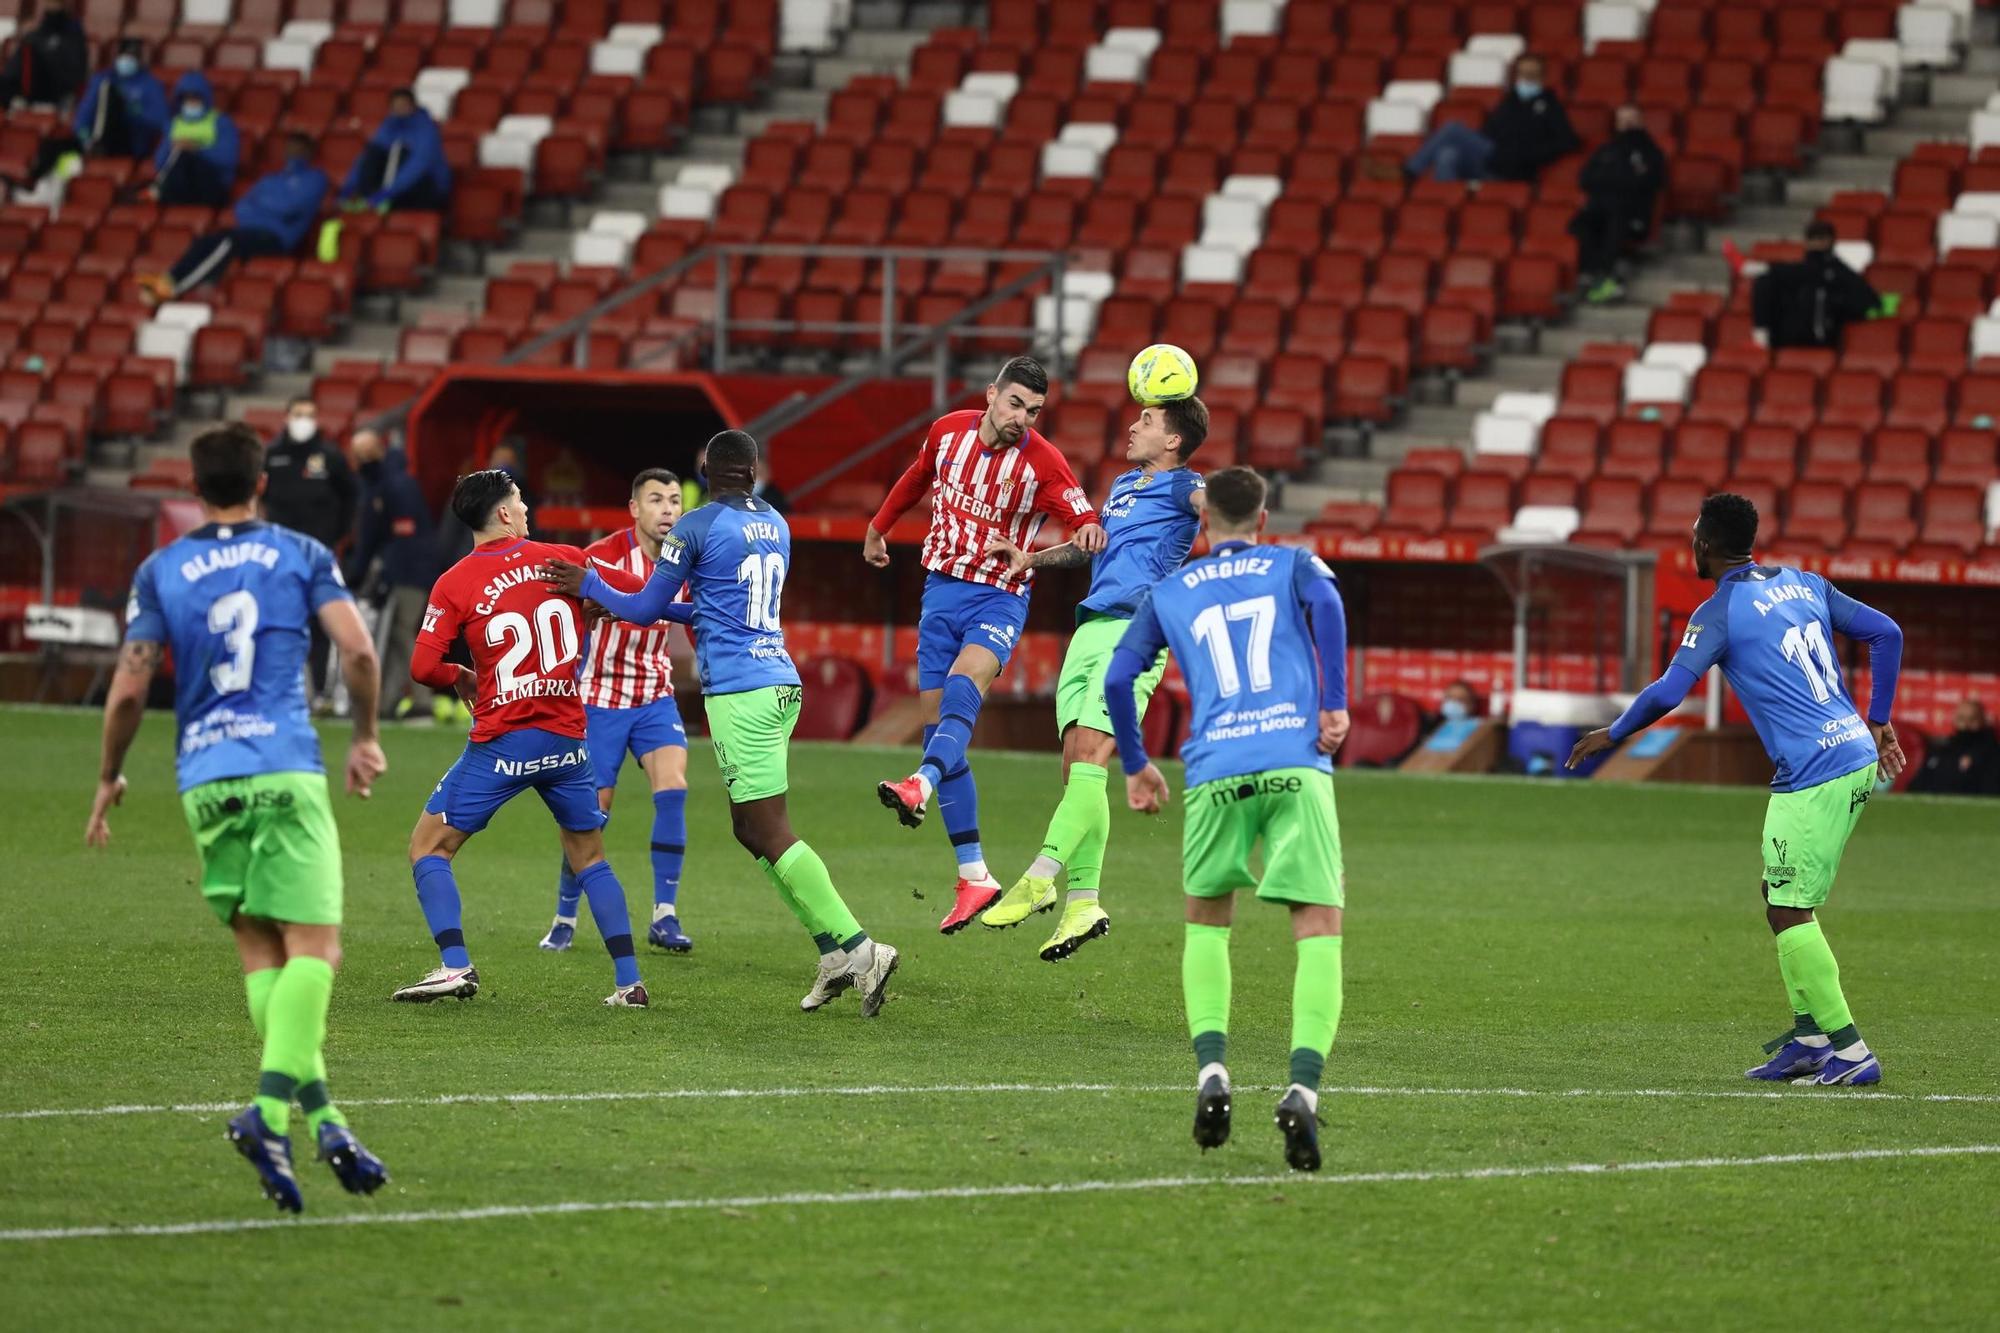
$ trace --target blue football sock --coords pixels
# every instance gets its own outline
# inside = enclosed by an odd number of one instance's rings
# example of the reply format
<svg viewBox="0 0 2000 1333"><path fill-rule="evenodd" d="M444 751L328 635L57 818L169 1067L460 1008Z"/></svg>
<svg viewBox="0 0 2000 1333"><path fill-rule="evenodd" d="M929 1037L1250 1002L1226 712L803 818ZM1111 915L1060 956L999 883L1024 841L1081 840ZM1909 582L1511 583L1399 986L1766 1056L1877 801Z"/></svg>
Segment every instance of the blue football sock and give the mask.
<svg viewBox="0 0 2000 1333"><path fill-rule="evenodd" d="M582 890L569 866L566 856L560 858L559 889L556 917L572 921L577 917Z"/></svg>
<svg viewBox="0 0 2000 1333"><path fill-rule="evenodd" d="M939 723L927 736L923 768L937 792L940 812L952 842L956 859L961 866L983 863L983 849L979 840L977 788L965 755L984 698L967 675L949 675L942 689Z"/></svg>
<svg viewBox="0 0 2000 1333"><path fill-rule="evenodd" d="M956 772L946 774L938 787L939 809L951 841L956 859L960 867L984 861L978 819L978 797L976 784L969 765L962 764Z"/></svg>
<svg viewBox="0 0 2000 1333"><path fill-rule="evenodd" d="M653 793L655 815L651 838L655 907L675 907L685 852L686 834L685 810L687 793L684 788Z"/></svg>
<svg viewBox="0 0 2000 1333"><path fill-rule="evenodd" d="M446 857L433 855L419 858L411 867L419 902L444 966L452 968L470 967L470 961L461 926L461 900L451 863Z"/></svg>
<svg viewBox="0 0 2000 1333"><path fill-rule="evenodd" d="M593 918L613 961L616 984L621 987L638 983L639 976L629 915L623 889L607 861L598 861L575 876L589 903Z"/></svg>

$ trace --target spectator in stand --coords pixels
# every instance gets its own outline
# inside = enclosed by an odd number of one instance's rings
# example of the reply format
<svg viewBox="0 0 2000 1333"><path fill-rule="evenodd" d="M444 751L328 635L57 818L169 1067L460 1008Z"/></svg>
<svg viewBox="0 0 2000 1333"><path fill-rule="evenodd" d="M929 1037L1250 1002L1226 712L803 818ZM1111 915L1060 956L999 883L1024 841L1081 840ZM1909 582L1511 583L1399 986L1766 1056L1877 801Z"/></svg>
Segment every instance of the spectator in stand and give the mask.
<svg viewBox="0 0 2000 1333"><path fill-rule="evenodd" d="M1543 84L1545 65L1540 57L1524 53L1515 63L1512 83L1477 131L1457 121L1438 128L1403 166L1411 178L1428 173L1441 182L1486 180L1533 182L1548 165L1581 147L1561 100Z"/></svg>
<svg viewBox="0 0 2000 1333"><path fill-rule="evenodd" d="M1982 702L1969 698L1961 700L1955 709L1953 733L1930 748L1908 789L1915 792L1966 795L2000 795L2000 739L1996 739Z"/></svg>
<svg viewBox="0 0 2000 1333"><path fill-rule="evenodd" d="M89 63L89 45L84 30L69 8L68 0L44 0L38 24L20 33L15 51L0 71L0 111L12 106L17 100L36 106L63 106L84 89Z"/></svg>
<svg viewBox="0 0 2000 1333"><path fill-rule="evenodd" d="M409 88L394 91L388 114L348 173L340 191L341 204L352 212L369 207L381 212L397 209L441 211L448 207L452 177L444 152L440 130L430 113L419 105Z"/></svg>
<svg viewBox="0 0 2000 1333"><path fill-rule="evenodd" d="M1471 685L1463 680L1453 682L1446 687L1441 700L1438 713L1439 721L1462 721L1480 716L1479 697Z"/></svg>
<svg viewBox="0 0 2000 1333"><path fill-rule="evenodd" d="M1881 302L1873 288L1834 252L1836 232L1831 224L1817 219L1806 227L1804 258L1799 262L1774 264L1755 279L1752 291L1753 320L1762 340L1771 348L1804 347L1841 348L1845 325L1871 316Z"/></svg>
<svg viewBox="0 0 2000 1333"><path fill-rule="evenodd" d="M123 39L111 69L99 71L89 82L74 120L75 137L83 152L99 157L144 159L153 156L166 129L170 114L166 88L144 63L144 42L136 37Z"/></svg>
<svg viewBox="0 0 2000 1333"><path fill-rule="evenodd" d="M357 484L353 473L339 448L319 433L315 403L303 396L288 403L285 431L265 451L264 515L271 522L309 535L332 549L342 545L353 532L357 506ZM311 634L309 670L315 700L324 695L328 665L328 639L316 628Z"/></svg>
<svg viewBox="0 0 2000 1333"><path fill-rule="evenodd" d="M1627 247L1642 242L1651 230L1656 202L1666 182L1667 158L1647 129L1641 108L1627 103L1615 112L1614 135L1589 156L1579 178L1587 199L1568 226L1578 243L1579 268L1587 302L1600 304L1621 299L1626 292L1618 277L1618 266Z"/></svg>
<svg viewBox="0 0 2000 1333"><path fill-rule="evenodd" d="M789 497L770 479L768 464L761 453L756 463L752 495L768 504L772 509L781 514L789 513L790 508ZM700 460L705 463L706 454L705 447Z"/></svg>
<svg viewBox="0 0 2000 1333"><path fill-rule="evenodd" d="M407 665L424 615L429 589L441 571L437 533L422 490L408 470L406 452L387 443L379 432L365 427L351 436L351 448L361 482L358 535L348 566L349 580L363 599L379 606L375 641L382 661ZM451 715L450 701L410 681L406 698L399 689L385 689L381 705L382 717L405 717L419 709L429 709L441 722ZM408 682L407 670L391 673Z"/></svg>
<svg viewBox="0 0 2000 1333"><path fill-rule="evenodd" d="M212 86L199 71L185 73L175 86L172 102L177 111L154 155L156 174L148 192L162 205L189 205L222 208L229 205L239 165L240 141L234 121L215 107Z"/></svg>
<svg viewBox="0 0 2000 1333"><path fill-rule="evenodd" d="M681 474L681 488L684 514L689 513L706 503L707 497L705 468L708 446L704 443L699 449L693 468Z"/></svg>
<svg viewBox="0 0 2000 1333"><path fill-rule="evenodd" d="M331 186L327 175L313 163L313 140L297 132L287 135L285 162L279 169L257 180L234 206L234 226L203 234L195 239L166 273L141 275L137 280L148 302L171 300L201 285L218 279L229 264L241 259L296 254L307 237Z"/></svg>

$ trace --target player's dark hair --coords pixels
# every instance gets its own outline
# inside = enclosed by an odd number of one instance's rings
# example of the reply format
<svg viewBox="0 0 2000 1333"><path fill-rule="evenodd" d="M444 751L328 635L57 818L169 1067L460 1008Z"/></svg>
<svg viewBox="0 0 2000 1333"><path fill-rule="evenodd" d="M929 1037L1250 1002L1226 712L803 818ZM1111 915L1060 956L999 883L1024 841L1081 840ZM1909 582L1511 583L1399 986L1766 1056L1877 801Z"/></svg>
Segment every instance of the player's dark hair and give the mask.
<svg viewBox="0 0 2000 1333"><path fill-rule="evenodd" d="M1743 559L1751 557L1759 525L1759 515L1752 501L1743 496L1731 493L1717 493L1706 498L1701 506L1696 530L1717 553L1728 558Z"/></svg>
<svg viewBox="0 0 2000 1333"><path fill-rule="evenodd" d="M490 468L465 475L458 480L452 493L450 504L453 514L470 529L477 533L488 526L497 507L506 500L516 486L514 479L503 469Z"/></svg>
<svg viewBox="0 0 2000 1333"><path fill-rule="evenodd" d="M1198 396L1159 404L1167 432L1179 437L1178 458L1184 465L1205 441L1210 427L1210 413Z"/></svg>
<svg viewBox="0 0 2000 1333"><path fill-rule="evenodd" d="M1265 504L1268 489L1265 480L1253 469L1243 466L1231 466L1208 475L1206 483L1207 507L1221 525L1231 529L1240 529L1252 525Z"/></svg>
<svg viewBox="0 0 2000 1333"><path fill-rule="evenodd" d="M716 434L707 442L705 469L711 475L720 472L739 472L753 476L758 454L758 446L754 437L745 432L731 429Z"/></svg>
<svg viewBox="0 0 2000 1333"><path fill-rule="evenodd" d="M655 467L646 469L637 474L632 482L631 495L635 499L646 484L657 482L671 489L680 485L680 478L673 472L664 468Z"/></svg>
<svg viewBox="0 0 2000 1333"><path fill-rule="evenodd" d="M194 490L199 497L214 507L225 508L246 504L255 496L257 483L263 468L263 444L255 432L245 425L232 423L203 432L195 438L190 447Z"/></svg>
<svg viewBox="0 0 2000 1333"><path fill-rule="evenodd" d="M1048 376L1043 366L1033 358L1025 356L1017 356L1004 363L996 375L994 382L996 389L1003 390L1011 384L1017 384L1032 393L1046 395L1049 388Z"/></svg>

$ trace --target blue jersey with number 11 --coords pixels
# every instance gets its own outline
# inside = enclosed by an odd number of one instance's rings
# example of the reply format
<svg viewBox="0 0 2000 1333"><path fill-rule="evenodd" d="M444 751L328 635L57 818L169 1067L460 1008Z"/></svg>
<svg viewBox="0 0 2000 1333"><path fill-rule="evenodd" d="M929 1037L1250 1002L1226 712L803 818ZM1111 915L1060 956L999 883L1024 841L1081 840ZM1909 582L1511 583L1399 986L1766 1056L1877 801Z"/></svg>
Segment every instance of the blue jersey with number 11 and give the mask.
<svg viewBox="0 0 2000 1333"><path fill-rule="evenodd" d="M136 573L127 614L126 640L163 644L172 650L175 674L179 788L183 791L211 781L277 772L324 771L317 738L311 724L304 688L310 619L328 602L350 599L330 550L309 536L276 525L252 522L200 527L149 556Z"/></svg>
<svg viewBox="0 0 2000 1333"><path fill-rule="evenodd" d="M653 583L664 580L675 589L686 579L693 607L692 622L704 694L729 694L771 686L800 684L800 678L787 651L780 621L780 600L790 561L790 534L785 519L764 502L748 495L717 497L681 519L664 542Z"/></svg>
<svg viewBox="0 0 2000 1333"><path fill-rule="evenodd" d="M1724 574L1715 593L1694 612L1673 662L1699 676L1717 664L1740 699L1774 764L1772 790L1783 792L1814 786L1853 772L1878 759L1876 745L1844 682L1831 637L1834 630L1846 632L1860 604L1840 593L1822 576L1785 567L1747 565Z"/></svg>

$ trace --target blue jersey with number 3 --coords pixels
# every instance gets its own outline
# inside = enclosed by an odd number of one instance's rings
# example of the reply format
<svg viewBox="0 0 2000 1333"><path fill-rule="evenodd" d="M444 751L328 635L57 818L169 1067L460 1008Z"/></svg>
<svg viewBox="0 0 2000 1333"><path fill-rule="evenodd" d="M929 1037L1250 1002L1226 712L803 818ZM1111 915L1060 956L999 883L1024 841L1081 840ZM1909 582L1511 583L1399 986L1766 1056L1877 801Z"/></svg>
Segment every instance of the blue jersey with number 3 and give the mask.
<svg viewBox="0 0 2000 1333"><path fill-rule="evenodd" d="M1119 646L1150 662L1162 646L1170 647L1185 677L1194 711L1191 733L1181 752L1188 786L1277 768L1306 767L1331 772L1331 758L1317 747L1321 689L1318 657L1305 608L1306 585L1335 576L1311 551L1276 546L1225 543L1158 583L1125 632Z"/></svg>
<svg viewBox="0 0 2000 1333"><path fill-rule="evenodd" d="M1774 764L1773 791L1801 790L1851 773L1878 759L1876 745L1844 682L1832 640L1833 631L1845 632L1860 604L1840 593L1822 576L1785 567L1747 565L1725 574L1713 595L1693 614L1674 662L1699 676L1717 664L1741 701Z"/></svg>
<svg viewBox="0 0 2000 1333"><path fill-rule="evenodd" d="M126 640L163 644L172 650L176 683L177 765L181 791L211 781L277 772L324 771L318 741L310 721L304 681L311 618L328 602L350 599L330 550L309 536L274 524L254 522L200 527L150 555L136 573L127 613Z"/></svg>
<svg viewBox="0 0 2000 1333"><path fill-rule="evenodd" d="M665 579L676 588L686 579L693 607L693 628L704 694L726 694L779 685L799 685L800 678L786 649L780 621L780 601L790 562L790 533L785 520L765 502L749 496L718 497L682 518L664 541L654 580Z"/></svg>

